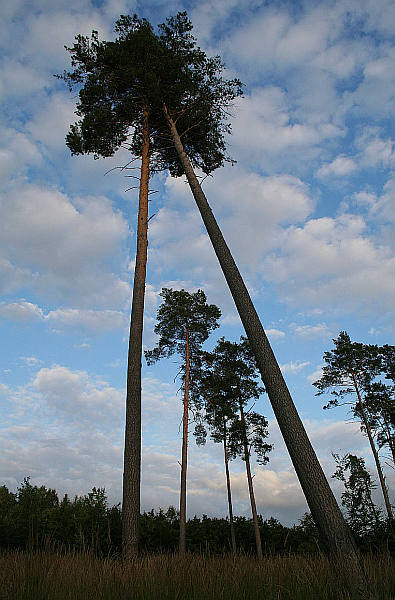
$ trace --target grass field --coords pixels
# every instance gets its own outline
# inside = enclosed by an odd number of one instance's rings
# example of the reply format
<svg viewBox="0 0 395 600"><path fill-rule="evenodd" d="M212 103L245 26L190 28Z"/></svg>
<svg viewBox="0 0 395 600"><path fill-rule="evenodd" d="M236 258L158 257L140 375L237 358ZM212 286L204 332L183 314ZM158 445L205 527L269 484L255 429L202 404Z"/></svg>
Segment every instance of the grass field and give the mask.
<svg viewBox="0 0 395 600"><path fill-rule="evenodd" d="M163 555L141 557L131 564L112 559L100 559L91 554L51 552L26 553L17 551L0 554L0 600L200 600L345 600L349 597L338 592L336 577L331 573L327 560L323 557L294 556L266 558L262 561L246 556L232 556L216 557L189 555L182 559L177 556ZM365 565L377 600L395 600L395 559L386 555L365 557Z"/></svg>

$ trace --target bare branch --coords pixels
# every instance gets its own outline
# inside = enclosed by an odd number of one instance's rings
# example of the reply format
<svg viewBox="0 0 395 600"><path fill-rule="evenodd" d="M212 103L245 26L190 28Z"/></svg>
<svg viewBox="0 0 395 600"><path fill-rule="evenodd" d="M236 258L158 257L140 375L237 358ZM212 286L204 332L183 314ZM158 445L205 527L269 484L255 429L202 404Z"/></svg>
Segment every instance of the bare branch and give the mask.
<svg viewBox="0 0 395 600"><path fill-rule="evenodd" d="M157 213L154 213L153 215L148 218L147 223L148 224L151 219L155 216L156 216Z"/></svg>

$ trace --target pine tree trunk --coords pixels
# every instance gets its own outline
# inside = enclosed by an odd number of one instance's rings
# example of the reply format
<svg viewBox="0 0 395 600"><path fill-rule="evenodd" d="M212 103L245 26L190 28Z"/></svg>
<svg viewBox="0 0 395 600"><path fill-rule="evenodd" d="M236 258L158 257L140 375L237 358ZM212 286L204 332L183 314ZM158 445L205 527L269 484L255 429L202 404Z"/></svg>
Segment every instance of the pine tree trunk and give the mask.
<svg viewBox="0 0 395 600"><path fill-rule="evenodd" d="M386 440L386 444L388 445L392 455L392 459L394 463L394 467L395 465L395 436L392 432L391 425L391 421L383 415L382 420L383 418L383 423L382 427L381 427L384 432L384 435Z"/></svg>
<svg viewBox="0 0 395 600"><path fill-rule="evenodd" d="M185 384L183 406L183 431L182 454L181 474L180 497L180 511L179 552L181 556L185 555L186 549L186 490L187 468L187 457L188 435L189 400L189 380L190 368L189 345L189 328L187 323L186 328L186 344L185 367Z"/></svg>
<svg viewBox="0 0 395 600"><path fill-rule="evenodd" d="M234 300L252 349L274 412L311 512L323 539L334 567L349 591L353 599L372 599L363 567L353 538L326 479L288 390L279 367L243 280L225 241L184 149L174 122L164 105L164 114L168 121L173 141L197 205Z"/></svg>
<svg viewBox="0 0 395 600"><path fill-rule="evenodd" d="M356 392L361 413L363 423L366 430L369 441L374 458L384 499L387 512L389 519L393 520L393 515L391 505L389 498L388 492L380 462L379 457L375 445L370 426L368 420L363 402L361 397L358 385L355 374L352 372L351 374Z"/></svg>
<svg viewBox="0 0 395 600"><path fill-rule="evenodd" d="M250 451L249 451L244 412L241 400L239 403L240 413L243 435L244 457L246 465L247 478L253 519L256 542L257 550L257 554L259 559L263 559L261 540L257 514L255 498L252 479L251 473L250 462Z"/></svg>
<svg viewBox="0 0 395 600"><path fill-rule="evenodd" d="M235 556L236 553L236 544L234 527L233 512L232 504L231 487L229 468L229 464L227 446L227 431L226 422L225 418L223 424L224 430L223 441L224 453L225 471L226 475L227 491L229 514L230 527L231 537L232 551Z"/></svg>
<svg viewBox="0 0 395 600"><path fill-rule="evenodd" d="M122 546L123 556L128 559L135 557L138 553L140 504L141 452L141 366L143 323L145 289L147 254L148 202L149 168L149 134L148 111L144 109L141 171L137 231L137 245L130 327L127 379L126 415L123 484L122 525Z"/></svg>
<svg viewBox="0 0 395 600"><path fill-rule="evenodd" d="M385 424L387 431L387 436L388 444L392 454L392 459L394 463L394 467L395 465L395 437L392 433L391 428L391 424L386 418L385 420Z"/></svg>

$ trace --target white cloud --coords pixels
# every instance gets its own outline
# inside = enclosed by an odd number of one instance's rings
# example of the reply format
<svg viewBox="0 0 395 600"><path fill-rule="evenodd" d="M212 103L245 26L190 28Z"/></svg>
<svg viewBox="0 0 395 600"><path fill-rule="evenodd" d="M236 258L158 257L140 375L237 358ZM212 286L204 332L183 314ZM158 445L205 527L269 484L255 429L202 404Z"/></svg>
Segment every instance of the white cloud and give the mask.
<svg viewBox="0 0 395 600"><path fill-rule="evenodd" d="M292 328L295 334L299 336L304 338L317 337L327 337L331 335L330 330L326 323L321 323L313 325L299 325L293 324Z"/></svg>
<svg viewBox="0 0 395 600"><path fill-rule="evenodd" d="M322 377L323 373L323 365L319 365L314 372L307 376L307 380L311 383L313 384L314 382L319 380Z"/></svg>
<svg viewBox="0 0 395 600"><path fill-rule="evenodd" d="M49 368L40 369L32 383L33 389L39 393L47 406L48 416L74 425L84 428L87 422L96 427L113 430L123 416L124 402L124 394L103 382L92 380L85 371L73 371L65 367L56 365Z"/></svg>
<svg viewBox="0 0 395 600"><path fill-rule="evenodd" d="M89 492L93 486L105 486L111 503L118 503L121 496L123 446L123 423L125 393L83 371L76 371L60 365L41 368L30 384L15 391L1 384L0 390L10 402L9 420L5 425L0 443L0 476L12 489L27 475L32 475L32 482L56 488L59 493L80 494ZM154 377L143 378L143 435L142 508L147 509L177 505L179 494L179 463L181 444L179 426L182 410L182 400L175 395L175 386L164 383ZM270 440L275 449L267 466L263 468L253 463L255 493L259 512L268 517L272 515L287 523L296 521L306 509L305 501L295 473L291 466L277 424L270 422ZM210 442L205 448L198 448L191 442L189 452L188 493L188 514L226 515L226 495L221 446ZM358 423L319 421L305 421L308 433L328 475L334 471L333 461L329 457L331 451L343 453L351 450L364 456L368 451L366 439L360 433ZM230 465L235 513L249 515L250 509L244 465L241 461L232 461Z"/></svg>
<svg viewBox="0 0 395 600"><path fill-rule="evenodd" d="M339 156L330 163L324 164L317 172L317 177L329 177L333 176L337 177L341 177L349 175L354 172L358 169L356 162L352 158L345 156Z"/></svg>
<svg viewBox="0 0 395 600"><path fill-rule="evenodd" d="M128 232L128 226L121 214L113 209L111 204L105 197L90 197L70 199L58 190L34 185L14 188L1 201L0 247L6 260L15 267L29 273L29 277L25 278L24 285L32 288L47 297L61 295L63 299L78 300L83 303L110 304L112 307L126 302L129 296L129 286L111 271L110 262L117 258L120 260L121 245Z"/></svg>
<svg viewBox="0 0 395 600"><path fill-rule="evenodd" d="M1 317L15 321L25 322L33 320L40 320L44 318L43 312L41 308L35 304L28 302L24 300L20 300L22 301L6 303L4 302L0 304L0 315Z"/></svg>
<svg viewBox="0 0 395 600"><path fill-rule="evenodd" d="M20 360L26 363L28 367L29 366L32 367L36 367L43 363L44 362L40 359L36 357L32 356L27 356L29 357L20 357Z"/></svg>
<svg viewBox="0 0 395 600"><path fill-rule="evenodd" d="M122 329L126 328L128 320L127 316L119 311L109 310L93 310L85 309L61 308L49 312L46 316L50 323L56 326L62 326L79 328L83 328L92 331L100 331Z"/></svg>
<svg viewBox="0 0 395 600"><path fill-rule="evenodd" d="M327 217L308 220L303 227L290 227L284 234L281 250L267 259L266 267L274 281L278 282L289 299L303 301L304 306L340 306L344 309L375 310L380 306L386 310L392 310L395 302L395 288L393 284L395 277L395 259L389 246L382 245L381 240L377 242L366 233L366 223L362 216L345 214L335 219Z"/></svg>
<svg viewBox="0 0 395 600"><path fill-rule="evenodd" d="M75 99L65 93L54 93L40 107L36 112L33 119L27 123L26 129L32 136L35 141L45 145L48 152L50 152L53 160L53 151L66 151L65 138L71 124L78 119L74 113L75 109Z"/></svg>
<svg viewBox="0 0 395 600"><path fill-rule="evenodd" d="M112 330L126 329L130 317L123 312L111 310L95 310L76 308L59 308L46 313L38 305L22 300L20 301L0 304L0 316L6 319L17 322L40 321L45 322L53 327L59 328L75 328L79 330L83 329L92 332L100 332Z"/></svg>
<svg viewBox="0 0 395 600"><path fill-rule="evenodd" d="M42 155L36 146L26 134L14 129L1 127L0 130L1 135L0 150L0 182L5 183L10 181L14 178L22 178L25 174L27 169L32 166L38 166L42 161Z"/></svg>
<svg viewBox="0 0 395 600"><path fill-rule="evenodd" d="M216 176L215 185L210 181L206 184L211 204L214 208L220 225L237 263L249 272L257 269L267 251L278 243L282 225L301 222L313 211L314 202L307 187L299 178L288 175L263 177L255 173L249 173L236 167L220 173Z"/></svg>
<svg viewBox="0 0 395 600"><path fill-rule="evenodd" d="M269 338L270 339L281 339L285 337L285 332L282 331L274 328L268 328L270 329L265 329L265 332Z"/></svg>
<svg viewBox="0 0 395 600"><path fill-rule="evenodd" d="M285 92L279 87L268 86L264 88L254 88L250 95L236 101L234 111L236 117L232 124L233 135L231 139L233 152L237 157L242 157L248 164L271 170L285 167L289 169L291 165L300 165L300 155L302 151L305 159L311 160L319 154L318 146L323 140L333 138L342 133L339 129L328 123L323 123L311 125L296 117L291 107L291 103Z"/></svg>
<svg viewBox="0 0 395 600"><path fill-rule="evenodd" d="M380 131L377 127L365 127L363 132L356 140L356 144L360 152L360 160L362 165L366 167L379 167L383 168L390 167L395 164L395 152L393 139L387 138L383 138Z"/></svg>
<svg viewBox="0 0 395 600"><path fill-rule="evenodd" d="M280 370L281 368L282 373L289 373L294 374L298 372L303 369L311 363L308 361L294 361L296 362L291 361L290 363L280 365Z"/></svg>

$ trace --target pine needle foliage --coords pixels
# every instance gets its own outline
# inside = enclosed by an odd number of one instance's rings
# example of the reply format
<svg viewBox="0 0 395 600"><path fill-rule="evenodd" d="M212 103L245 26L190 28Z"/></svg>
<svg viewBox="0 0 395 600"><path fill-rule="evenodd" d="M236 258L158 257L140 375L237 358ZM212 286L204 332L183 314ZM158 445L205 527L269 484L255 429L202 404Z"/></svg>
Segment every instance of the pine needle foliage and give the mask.
<svg viewBox="0 0 395 600"><path fill-rule="evenodd" d="M148 108L150 128L150 150L156 170L168 169L173 176L180 176L184 172L171 140L164 112L164 104L177 125L192 164L208 174L229 160L226 154L225 135L231 131L227 120L227 111L233 100L242 94L242 83L237 79L227 80L222 77L224 66L218 56L209 58L200 49L191 33L192 25L185 12L180 12L159 25L156 33L148 20L123 14L115 25L116 40L112 41L101 41L96 30L89 36L76 35L74 46L67 47L74 70L56 76L66 82L70 89L79 88L79 98L76 113L80 118L70 129L65 141L73 154L92 153L96 158L112 156L122 145L136 156L140 156L142 141L142 110Z"/></svg>

